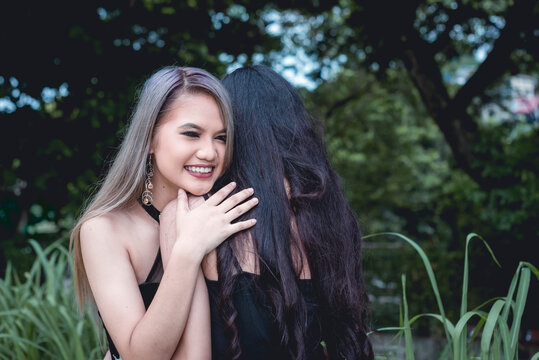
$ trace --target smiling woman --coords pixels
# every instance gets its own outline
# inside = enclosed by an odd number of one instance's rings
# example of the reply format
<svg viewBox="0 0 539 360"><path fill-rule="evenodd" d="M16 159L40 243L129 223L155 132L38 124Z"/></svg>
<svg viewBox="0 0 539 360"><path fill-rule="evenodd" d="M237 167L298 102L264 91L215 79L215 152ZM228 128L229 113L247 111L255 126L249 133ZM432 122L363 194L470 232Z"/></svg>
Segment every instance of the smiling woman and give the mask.
<svg viewBox="0 0 539 360"><path fill-rule="evenodd" d="M207 359L211 358L208 293L200 267L203 257L231 235L254 225L255 219L232 222L258 204L252 189L246 189L228 197L235 187L234 183L227 184L205 201L199 196L207 194L217 179L229 166L232 147L232 120L228 95L217 79L204 70L193 68L167 67L156 72L146 81L125 137L109 172L104 178L98 191L82 214L71 235L71 247L74 251L76 286L81 307L88 302L96 305L106 330L112 357L126 359L171 358Z"/></svg>

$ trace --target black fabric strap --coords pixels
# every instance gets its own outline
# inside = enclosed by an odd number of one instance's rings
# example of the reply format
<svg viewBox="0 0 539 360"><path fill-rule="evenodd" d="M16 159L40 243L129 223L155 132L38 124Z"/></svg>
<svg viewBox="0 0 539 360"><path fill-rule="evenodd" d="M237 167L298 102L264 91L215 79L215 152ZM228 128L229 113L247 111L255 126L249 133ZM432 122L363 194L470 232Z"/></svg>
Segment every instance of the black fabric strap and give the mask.
<svg viewBox="0 0 539 360"><path fill-rule="evenodd" d="M150 271L144 283L152 282L152 278L156 275L156 273L162 271L162 262L160 248L156 255L154 262ZM139 201L142 207L154 220L160 223L160 211L151 204L150 205L146 205Z"/></svg>
<svg viewBox="0 0 539 360"><path fill-rule="evenodd" d="M156 221L159 223L160 221L159 219L160 215L160 211L153 206L152 204L148 205L142 204L143 203L139 201L139 202L144 210Z"/></svg>

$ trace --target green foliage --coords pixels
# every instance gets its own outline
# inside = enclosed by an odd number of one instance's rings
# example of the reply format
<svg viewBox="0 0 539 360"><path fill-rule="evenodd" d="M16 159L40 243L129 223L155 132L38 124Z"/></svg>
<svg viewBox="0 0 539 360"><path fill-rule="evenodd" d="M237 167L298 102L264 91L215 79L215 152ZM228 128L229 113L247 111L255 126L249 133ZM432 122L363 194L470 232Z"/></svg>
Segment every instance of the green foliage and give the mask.
<svg viewBox="0 0 539 360"><path fill-rule="evenodd" d="M529 250L539 235L536 224L539 217L538 180L529 166L508 166L502 161L483 164L484 171L522 171L522 181L512 186L485 191L456 166L442 133L430 119L405 70L397 66L387 70L382 80L364 71L345 70L310 93L305 93L307 107L315 114L317 127L324 135L330 159L340 175L347 198L358 217L366 234L390 230L415 238L430 255L433 269L445 272L438 285L446 295L446 310L449 317L458 316L460 300L451 287L462 278L462 269L454 265L463 262L463 240L473 228L488 237L504 268L517 267L519 259L531 262L537 261L537 254ZM373 322L377 326L395 323L398 319L392 307L398 298L398 283L390 275L405 272L412 280L408 294L411 313L418 313L428 308L435 300L430 292L424 291L430 281L417 262L413 252L397 244L383 245L366 240L364 246L364 267L373 301ZM489 259L472 244L470 249L476 260L471 265L474 276L470 278L469 300L474 305L480 304L484 296L492 297L504 290L503 285L510 280L507 274L499 271ZM508 144L506 153L515 152L515 158L530 163L536 160L533 133L523 132L509 144L510 125L491 125L490 133L496 133L499 141ZM530 306L524 319L526 329L537 327L537 309ZM418 334L429 335L431 320L419 324ZM538 299L538 290L534 287L530 292L531 298ZM491 152L498 151L485 145Z"/></svg>
<svg viewBox="0 0 539 360"><path fill-rule="evenodd" d="M344 71L333 81L324 83L312 93L307 95L307 104L318 119L325 119L325 123L319 123L319 128L325 130L325 139L331 162L341 176L347 199L357 214L365 232L370 233L391 230L419 238L424 246L434 252L436 266L444 268L448 279L454 279L458 274L452 263L459 258L458 253L452 250L447 240L458 236L458 227L445 218L445 214L458 214L461 210L454 208L466 202L456 202L452 197L461 191L466 195L473 186L473 182L451 167L449 151L440 132L428 118L416 92L410 91L411 85L402 69L389 70L384 82L365 72ZM413 275L416 288L410 292L411 311L417 312L426 307L432 300L430 294L421 290L427 283L412 253L401 247L376 250L378 245L365 240L364 269L370 285L370 293L374 296L373 321L377 324L392 324L398 319L391 307L398 295L396 289L398 285L389 275L405 271ZM351 92L356 95L338 107L330 107ZM450 287L449 281L442 286Z"/></svg>
<svg viewBox="0 0 539 360"><path fill-rule="evenodd" d="M469 234L466 240L465 255L461 298L461 310L456 322L452 322L446 315L442 301L443 297L439 290L438 284L432 267L426 254L416 242L407 237L397 233L382 233L365 236L369 238L384 236L392 236L403 240L414 248L419 255L426 271L437 303L439 313L423 313L409 318L406 290L406 276L402 274L403 306L404 317L400 327L381 328L377 331L399 330L399 334L404 334L406 347L406 360L414 360L414 352L412 338L412 325L418 320L425 317L433 318L440 322L443 326L447 343L446 350L442 351L440 359L452 359L456 360L477 359L483 360L498 359L502 353L505 360L518 360L518 339L532 273L539 281L539 271L534 265L527 262L521 262L515 271L506 296L501 298L494 298L487 301L472 310L468 310L468 269L469 265L468 248L472 239L477 238L483 241L494 261L498 263L492 251L486 242L476 234ZM470 348L473 341L481 331L480 348L480 353L474 355ZM472 324L473 329L471 338L467 340L467 331L472 319L478 317L478 321ZM485 309L491 304L490 310Z"/></svg>
<svg viewBox="0 0 539 360"><path fill-rule="evenodd" d="M431 234L438 230L432 218L435 213L436 201L440 201L444 186L456 176L450 169L450 153L441 133L428 117L417 93L411 90L412 85L402 69L388 70L384 83L366 72L344 71L334 80L321 85L309 98L309 104L319 119L324 119L326 145L333 164L342 178L347 197L370 233L387 229ZM331 106L350 93L354 93L354 97L337 108ZM412 222L411 213L415 214L416 224L402 223L403 216Z"/></svg>
<svg viewBox="0 0 539 360"><path fill-rule="evenodd" d="M69 274L71 258L62 241L57 241L43 249L34 239L29 241L35 253L35 260L29 271L19 275L9 264L4 278L0 280L0 359L100 359L104 353L102 332L91 319L89 311L82 315L78 312L74 300L74 288Z"/></svg>

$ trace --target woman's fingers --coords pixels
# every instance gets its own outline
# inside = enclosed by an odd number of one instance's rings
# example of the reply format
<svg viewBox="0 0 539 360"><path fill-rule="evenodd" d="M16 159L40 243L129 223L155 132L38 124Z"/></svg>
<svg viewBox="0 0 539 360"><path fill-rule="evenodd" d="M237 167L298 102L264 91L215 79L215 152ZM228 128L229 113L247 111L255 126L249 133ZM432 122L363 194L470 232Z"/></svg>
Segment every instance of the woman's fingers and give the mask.
<svg viewBox="0 0 539 360"><path fill-rule="evenodd" d="M256 219L248 219L250 220L241 221L230 225L229 232L228 236L227 237L231 235L246 229L253 227L256 223Z"/></svg>
<svg viewBox="0 0 539 360"><path fill-rule="evenodd" d="M213 206L217 206L226 213L230 212L233 209L237 209L237 205L243 202L255 193L253 188L249 188L242 190L228 198L226 198L233 190L237 185L233 182L232 182L222 188L208 199L206 202L206 205ZM257 204L257 199L255 203L251 202L241 208L247 210L241 211L234 211L235 214L237 214L230 219L234 219L248 210Z"/></svg>
<svg viewBox="0 0 539 360"><path fill-rule="evenodd" d="M248 188L238 192L222 202L219 206L224 212L228 212L236 206L241 203L254 194L254 190L252 188Z"/></svg>
<svg viewBox="0 0 539 360"><path fill-rule="evenodd" d="M234 207L226 213L226 218L228 222L232 222L235 219L244 214L250 210L259 203L257 198L253 198L248 200L241 204Z"/></svg>
<svg viewBox="0 0 539 360"><path fill-rule="evenodd" d="M200 196L189 195L188 197L188 201L189 209L194 209L201 205L205 203L204 197Z"/></svg>
<svg viewBox="0 0 539 360"><path fill-rule="evenodd" d="M223 187L209 198L206 202L207 205L211 205L216 206L220 204L234 189L236 187L236 183L235 182L231 182Z"/></svg>
<svg viewBox="0 0 539 360"><path fill-rule="evenodd" d="M227 198L227 196L236 188L236 183L230 183L218 191L205 202L196 207L192 207L184 190L178 190L176 214L176 240L183 244L184 239L188 239L190 246L197 246L206 254L216 247L231 235L240 231L250 228L256 224L256 220L252 219L233 223L233 221L250 210L258 204L258 199L253 197L249 199L253 194L253 188L243 190Z"/></svg>
<svg viewBox="0 0 539 360"><path fill-rule="evenodd" d="M178 215L185 212L189 211L189 205L187 196L186 192L182 189L178 189L177 204L177 213Z"/></svg>

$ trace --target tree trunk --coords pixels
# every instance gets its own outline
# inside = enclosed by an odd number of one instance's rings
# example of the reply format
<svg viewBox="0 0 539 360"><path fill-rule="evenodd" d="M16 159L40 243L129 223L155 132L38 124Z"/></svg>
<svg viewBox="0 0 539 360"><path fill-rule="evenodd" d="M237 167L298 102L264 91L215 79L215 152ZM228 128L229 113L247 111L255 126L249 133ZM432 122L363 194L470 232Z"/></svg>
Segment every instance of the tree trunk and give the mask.
<svg viewBox="0 0 539 360"><path fill-rule="evenodd" d="M432 47L421 38L412 26L400 36L405 48L401 57L413 82L418 90L428 111L442 132L452 151L457 164L462 169L484 190L489 190L496 187L506 187L514 184L519 180L513 175L494 178L484 174L480 164L493 161L489 153L475 150L473 144L482 137L478 126L467 112L468 107L474 97L480 94L507 70L512 51L518 46L520 34L531 24L534 2L530 0L522 0L517 2L508 12L505 26L488 57L478 68L474 74L451 100L443 81L439 67L435 60L435 54ZM501 147L501 144L492 144L491 146Z"/></svg>
<svg viewBox="0 0 539 360"><path fill-rule="evenodd" d="M450 106L451 100L442 79L440 70L428 45L412 30L402 37L404 48L402 59L412 80L419 92L428 112L432 117L442 132L451 149L458 166L463 169L466 173L482 187L486 185L479 169L473 167L476 157L471 147L472 141L478 134L478 128L473 119L464 112Z"/></svg>

